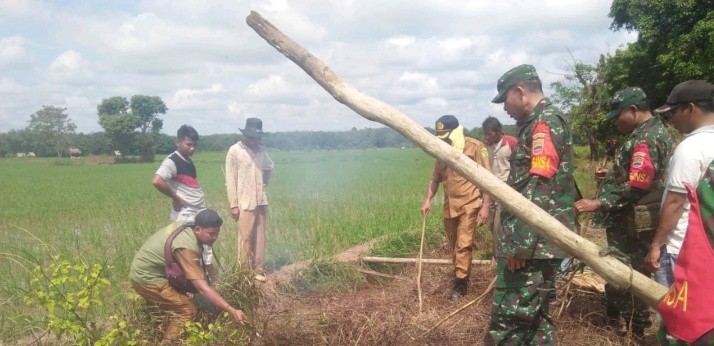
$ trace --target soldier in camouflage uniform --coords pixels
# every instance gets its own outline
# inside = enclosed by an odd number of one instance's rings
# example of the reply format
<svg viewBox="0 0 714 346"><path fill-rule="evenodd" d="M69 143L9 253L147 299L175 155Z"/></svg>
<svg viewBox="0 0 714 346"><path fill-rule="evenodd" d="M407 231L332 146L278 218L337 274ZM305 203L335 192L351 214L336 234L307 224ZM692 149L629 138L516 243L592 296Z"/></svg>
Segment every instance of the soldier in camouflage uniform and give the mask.
<svg viewBox="0 0 714 346"><path fill-rule="evenodd" d="M644 267L644 259L648 252L652 234L636 233L629 229L627 214L639 200L649 194L657 204L661 199L667 162L672 152L672 138L659 118L652 115L646 95L642 89L637 87L629 87L617 92L611 100L611 110L606 118L613 121L619 132L631 134L620 149L613 166L601 182L597 199L579 200L574 205L579 212L596 212L593 221L596 227L606 228L608 246L612 247L636 270L649 276ZM642 301L626 291L618 290L611 284L606 284L605 302L607 307L607 319L592 321L598 324L609 324L618 329L621 315L634 335L642 337L645 328L651 325L648 306Z"/></svg>
<svg viewBox="0 0 714 346"><path fill-rule="evenodd" d="M517 121L519 128L516 145L511 156L511 170L507 183L527 198L571 229L575 226L575 212L573 205L576 198L571 132L562 112L543 95L541 82L534 67L530 65L520 65L506 72L499 80L497 85L498 95L493 99L492 103L504 103L504 110ZM489 332L494 342L500 345L551 345L555 343L555 332L549 309L548 299L557 268L566 254L549 239L540 235L534 228L515 216L510 210L504 208L501 228L497 236L497 278L494 294Z"/></svg>

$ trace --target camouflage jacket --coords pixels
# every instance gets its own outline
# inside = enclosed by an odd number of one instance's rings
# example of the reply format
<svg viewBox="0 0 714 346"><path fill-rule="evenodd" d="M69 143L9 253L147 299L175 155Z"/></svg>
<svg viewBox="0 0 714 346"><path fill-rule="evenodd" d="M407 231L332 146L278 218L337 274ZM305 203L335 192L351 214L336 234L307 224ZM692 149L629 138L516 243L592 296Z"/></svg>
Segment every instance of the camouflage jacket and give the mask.
<svg viewBox="0 0 714 346"><path fill-rule="evenodd" d="M602 209L594 215L593 221L594 227L610 227L626 224L626 210L650 191L655 191L665 186L666 168L673 149L673 140L670 134L658 117L654 116L637 126L620 149L613 166L602 181L598 193L598 198L602 205ZM661 201L661 194L656 199Z"/></svg>
<svg viewBox="0 0 714 346"><path fill-rule="evenodd" d="M511 171L507 181L510 186L572 230L575 226L576 213L573 205L577 195L574 177L572 135L561 111L545 97L536 106L529 117L519 123L518 141L510 157ZM502 227L497 237L498 245L498 257L511 256L523 259L544 259L565 257L565 253L555 245L553 241L541 235L523 220L519 219L505 208L502 215Z"/></svg>

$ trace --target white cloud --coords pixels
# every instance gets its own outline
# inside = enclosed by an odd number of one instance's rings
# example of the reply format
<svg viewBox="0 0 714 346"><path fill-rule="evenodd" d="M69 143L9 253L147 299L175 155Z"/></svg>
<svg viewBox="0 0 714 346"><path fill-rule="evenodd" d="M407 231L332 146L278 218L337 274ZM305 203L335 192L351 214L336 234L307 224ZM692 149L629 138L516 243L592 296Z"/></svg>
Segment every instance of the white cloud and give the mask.
<svg viewBox="0 0 714 346"><path fill-rule="evenodd" d="M363 92L396 106L423 126L431 126L440 114L455 113L466 127L478 126L487 115L494 115L508 123L512 123L500 106L491 104L497 78L508 69L523 62L535 65L545 84L560 78L571 52L577 58L594 64L599 56L636 39L636 33L609 32L609 1L553 0L530 2L521 0L450 2L435 0L352 1L228 0L147 0L101 3L84 0L65 2L0 0L0 99L0 132L26 126L26 117L44 104L66 106L79 131L97 131L96 105L104 98L139 94L163 97L170 111L164 118L166 133L185 123L194 123L202 134L236 132L248 116L262 117L267 131L310 130L331 130L380 125L366 121L338 103L300 69L260 38L244 21L253 9L330 66L337 74Z"/></svg>
<svg viewBox="0 0 714 346"><path fill-rule="evenodd" d="M24 46L26 41L24 37L20 36L12 36L8 37L0 38L0 68L10 65L26 62L29 57L29 55Z"/></svg>

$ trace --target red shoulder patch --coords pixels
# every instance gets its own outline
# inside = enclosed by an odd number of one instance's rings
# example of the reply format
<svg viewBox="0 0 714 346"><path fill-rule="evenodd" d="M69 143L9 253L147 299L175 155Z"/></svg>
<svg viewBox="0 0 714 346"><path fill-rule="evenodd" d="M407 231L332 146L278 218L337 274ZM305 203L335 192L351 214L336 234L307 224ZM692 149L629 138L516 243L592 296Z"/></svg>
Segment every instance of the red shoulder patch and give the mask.
<svg viewBox="0 0 714 346"><path fill-rule="evenodd" d="M648 147L646 143L642 143L635 145L631 159L629 174L629 179L627 184L631 186L645 191L650 189L654 179L654 167L650 156Z"/></svg>
<svg viewBox="0 0 714 346"><path fill-rule="evenodd" d="M559 164L559 157L552 141L548 124L544 121L540 121L535 124L533 128L533 133L531 149L531 167L529 171L530 174L538 175L546 178L550 178L555 175Z"/></svg>

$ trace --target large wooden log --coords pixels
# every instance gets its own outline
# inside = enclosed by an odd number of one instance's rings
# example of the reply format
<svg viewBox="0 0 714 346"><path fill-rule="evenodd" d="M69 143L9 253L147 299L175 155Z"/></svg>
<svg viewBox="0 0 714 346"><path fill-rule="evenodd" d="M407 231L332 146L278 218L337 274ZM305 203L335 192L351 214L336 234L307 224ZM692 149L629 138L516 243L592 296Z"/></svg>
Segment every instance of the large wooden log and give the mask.
<svg viewBox="0 0 714 346"><path fill-rule="evenodd" d="M280 31L256 12L252 11L246 20L247 24L272 46L295 63L337 100L365 118L389 126L417 145L430 155L443 161L471 182L488 193L523 220L534 227L543 235L553 240L560 248L591 266L598 274L616 287L629 290L649 304L654 307L665 294L667 289L612 257L600 255L598 246L574 233L546 212L535 205L492 174L444 142L438 139L398 110L383 102L360 92L343 80L321 61Z"/></svg>

